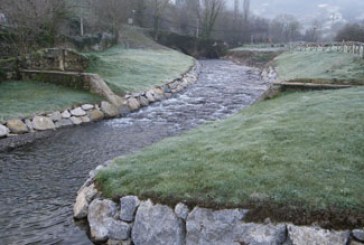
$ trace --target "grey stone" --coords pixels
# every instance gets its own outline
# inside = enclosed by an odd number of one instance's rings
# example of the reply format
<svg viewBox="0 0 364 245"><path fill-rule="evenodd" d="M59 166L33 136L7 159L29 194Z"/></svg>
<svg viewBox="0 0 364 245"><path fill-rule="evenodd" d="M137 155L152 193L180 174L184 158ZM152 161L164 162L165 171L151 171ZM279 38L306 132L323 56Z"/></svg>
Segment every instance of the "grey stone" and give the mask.
<svg viewBox="0 0 364 245"><path fill-rule="evenodd" d="M101 104L101 109L104 114L104 115L106 118L110 118L115 117L119 115L119 111L118 111L117 107L108 102L104 101Z"/></svg>
<svg viewBox="0 0 364 245"><path fill-rule="evenodd" d="M175 207L175 212L178 218L180 218L184 220L186 220L190 210L189 209L186 205L182 203L178 203Z"/></svg>
<svg viewBox="0 0 364 245"><path fill-rule="evenodd" d="M9 135L10 131L8 128L3 125L0 124L0 138L7 137Z"/></svg>
<svg viewBox="0 0 364 245"><path fill-rule="evenodd" d="M77 219L82 219L87 217L88 210L89 204L97 194L97 190L95 188L94 184L91 185L86 187L81 188L78 192L78 194L76 198L76 201L73 208L74 216Z"/></svg>
<svg viewBox="0 0 364 245"><path fill-rule="evenodd" d="M117 207L115 203L110 200L105 200L95 199L90 203L87 216L90 228L91 237L96 243L101 242L105 242L109 239L114 240L128 240L130 237L130 231L131 229L129 225L121 221L113 219L117 212Z"/></svg>
<svg viewBox="0 0 364 245"><path fill-rule="evenodd" d="M113 240L109 239L106 244L107 245L129 245L133 244L131 242L131 240L121 241L117 240Z"/></svg>
<svg viewBox="0 0 364 245"><path fill-rule="evenodd" d="M30 132L34 132L32 123L30 119L26 119L25 122L26 125Z"/></svg>
<svg viewBox="0 0 364 245"><path fill-rule="evenodd" d="M363 245L363 243L352 240L350 243L350 245Z"/></svg>
<svg viewBox="0 0 364 245"><path fill-rule="evenodd" d="M86 112L80 107L78 107L70 111L71 115L78 117L85 116L86 114Z"/></svg>
<svg viewBox="0 0 364 245"><path fill-rule="evenodd" d="M71 124L78 125L82 124L82 119L78 117L72 116L70 119L70 121L73 123Z"/></svg>
<svg viewBox="0 0 364 245"><path fill-rule="evenodd" d="M167 206L157 204L155 205L149 200L141 203L138 209L132 231L132 240L135 245L155 244L162 245L177 245L185 243L185 236L183 228L183 223L179 220L175 214L172 209Z"/></svg>
<svg viewBox="0 0 364 245"><path fill-rule="evenodd" d="M287 239L286 233L287 229L286 225L280 224L281 225L266 224L268 225L250 223L246 224L242 224L238 225L234 228L234 241L240 244L261 245L265 244L270 245L279 245L283 244Z"/></svg>
<svg viewBox="0 0 364 245"><path fill-rule="evenodd" d="M187 245L227 244L233 244L235 240L239 238L240 233L236 232L238 226L240 225L247 212L246 210L239 209L214 211L209 209L199 208L197 207L188 215L186 224L187 232Z"/></svg>
<svg viewBox="0 0 364 245"><path fill-rule="evenodd" d="M142 106L148 106L149 105L149 101L145 96L141 96L139 97L139 101L141 105Z"/></svg>
<svg viewBox="0 0 364 245"><path fill-rule="evenodd" d="M152 103L156 101L155 96L154 98L154 93L151 91L147 91L145 95L149 102Z"/></svg>
<svg viewBox="0 0 364 245"><path fill-rule="evenodd" d="M84 116L80 118L82 122L83 123L87 123L91 122L90 118L88 116Z"/></svg>
<svg viewBox="0 0 364 245"><path fill-rule="evenodd" d="M140 203L140 201L138 197L134 196L126 196L120 199L120 208L121 206L120 213L120 219L123 221L127 222L131 222L134 220L134 216L138 207L139 207Z"/></svg>
<svg viewBox="0 0 364 245"><path fill-rule="evenodd" d="M57 112L52 113L47 116L51 119L51 120L55 122L56 121L60 121L62 119L62 115L61 113L57 111Z"/></svg>
<svg viewBox="0 0 364 245"><path fill-rule="evenodd" d="M27 133L29 131L28 128L24 122L23 124L23 121L19 119L15 119L7 121L7 127L9 128L10 132L16 134L20 134Z"/></svg>
<svg viewBox="0 0 364 245"><path fill-rule="evenodd" d="M35 116L32 121L33 129L40 131L51 130L51 129L55 129L56 127L52 120L50 118L41 116Z"/></svg>
<svg viewBox="0 0 364 245"><path fill-rule="evenodd" d="M73 125L72 121L69 119L61 119L61 120L56 122L55 124L56 128L59 128Z"/></svg>
<svg viewBox="0 0 364 245"><path fill-rule="evenodd" d="M327 245L343 245L347 244L349 237L350 233L346 231L341 232L325 230L318 227L300 227L292 225L288 225L288 235L293 245L304 245L308 244Z"/></svg>
<svg viewBox="0 0 364 245"><path fill-rule="evenodd" d="M136 98L132 97L128 99L128 104L130 111L135 111L139 109L140 108L140 104L138 100Z"/></svg>
<svg viewBox="0 0 364 245"><path fill-rule="evenodd" d="M356 229L352 231L353 237L359 241L364 242L364 230L362 229Z"/></svg>
<svg viewBox="0 0 364 245"><path fill-rule="evenodd" d="M124 116L130 113L130 110L128 105L126 102L124 103L118 107L120 114L120 115Z"/></svg>
<svg viewBox="0 0 364 245"><path fill-rule="evenodd" d="M104 117L104 113L101 111L97 109L87 112L88 118L92 121L99 121L103 119Z"/></svg>
<svg viewBox="0 0 364 245"><path fill-rule="evenodd" d="M66 111L62 112L61 116L62 114L62 118L67 119L68 119L72 116L71 115L67 109Z"/></svg>
<svg viewBox="0 0 364 245"><path fill-rule="evenodd" d="M94 109L94 105L89 104L85 104L80 107L85 111L89 111L93 109Z"/></svg>

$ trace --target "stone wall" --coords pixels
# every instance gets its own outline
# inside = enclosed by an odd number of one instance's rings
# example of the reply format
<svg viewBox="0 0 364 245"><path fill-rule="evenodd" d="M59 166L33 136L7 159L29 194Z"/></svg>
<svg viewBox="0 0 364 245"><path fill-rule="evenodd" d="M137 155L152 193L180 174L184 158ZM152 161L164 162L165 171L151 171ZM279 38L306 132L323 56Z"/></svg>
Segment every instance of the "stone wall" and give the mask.
<svg viewBox="0 0 364 245"><path fill-rule="evenodd" d="M262 224L251 223L244 221L250 210L240 209L233 209L215 210L197 207L191 209L181 202L173 208L165 205L154 203L150 200L141 201L137 196L124 196L117 202L102 198L102 193L98 192L94 185L94 179L98 172L111 163L108 162L91 171L88 179L78 192L74 209L74 218L79 219L87 219L89 224L91 239L96 243L146 245L144 244L174 245L240 245L245 244L258 245L268 244L273 245L309 245L313 244L322 245L357 245L364 244L364 229L340 231L328 230L315 226L298 226L288 223L273 223L268 220Z"/></svg>
<svg viewBox="0 0 364 245"><path fill-rule="evenodd" d="M0 122L0 139L6 137L13 135L29 133L38 131L55 130L63 127L88 123L108 118L120 117L153 103L171 97L173 93L177 93L183 90L189 85L196 81L199 71L199 64L192 66L189 71L178 78L161 86L156 86L144 92L139 93L127 94L122 98L114 94L106 85L102 78L97 75L84 73L85 74L71 73L74 79L78 79L82 80L84 85L93 92L102 95L110 101L103 101L99 104L91 105L89 104L74 106L62 111L40 113L30 118L22 118ZM36 73L36 71L29 71L30 74ZM67 77L67 73L60 73L64 76ZM56 73L50 71L47 73ZM45 71L41 73L47 74Z"/></svg>
<svg viewBox="0 0 364 245"><path fill-rule="evenodd" d="M72 49L54 48L48 48L46 49L42 49L29 55L20 58L19 64L19 68L25 70L32 70L61 71L80 72L84 72L88 65L88 58Z"/></svg>

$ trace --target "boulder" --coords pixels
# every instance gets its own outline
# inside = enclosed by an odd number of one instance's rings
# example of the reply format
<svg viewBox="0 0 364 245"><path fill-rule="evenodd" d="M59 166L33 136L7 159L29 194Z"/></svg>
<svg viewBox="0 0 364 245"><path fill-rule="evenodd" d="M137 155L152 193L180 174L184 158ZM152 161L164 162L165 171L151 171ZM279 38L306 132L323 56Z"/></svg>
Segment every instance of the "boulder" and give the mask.
<svg viewBox="0 0 364 245"><path fill-rule="evenodd" d="M34 132L32 123L30 119L26 119L25 122L26 125L30 132Z"/></svg>
<svg viewBox="0 0 364 245"><path fill-rule="evenodd" d="M242 221L248 211L240 209L224 210L214 211L209 209L199 208L197 207L188 215L186 224L187 232L187 245L228 244L234 244L246 234L248 229L249 228L240 226L245 224ZM276 244L274 243L265 243L268 244ZM259 243L251 243L252 245Z"/></svg>
<svg viewBox="0 0 364 245"><path fill-rule="evenodd" d="M56 122L56 121L60 121L62 119L62 115L61 113L57 111L57 112L52 113L47 116L53 121Z"/></svg>
<svg viewBox="0 0 364 245"><path fill-rule="evenodd" d="M343 232L331 231L319 228L320 227L300 227L292 225L288 225L288 235L292 243L295 245L317 244L324 245L342 245L347 244L350 234L349 232L345 231Z"/></svg>
<svg viewBox="0 0 364 245"><path fill-rule="evenodd" d="M82 122L83 123L87 123L91 122L90 118L88 116L84 116L80 118Z"/></svg>
<svg viewBox="0 0 364 245"><path fill-rule="evenodd" d="M130 111L136 111L140 108L140 104L138 100L136 98L132 97L128 99L128 103L127 101Z"/></svg>
<svg viewBox="0 0 364 245"><path fill-rule="evenodd" d="M10 131L8 128L1 124L0 125L0 138L7 137L9 135Z"/></svg>
<svg viewBox="0 0 364 245"><path fill-rule="evenodd" d="M85 116L86 114L86 112L80 107L78 107L70 111L71 115L78 117Z"/></svg>
<svg viewBox="0 0 364 245"><path fill-rule="evenodd" d="M364 242L364 229L356 229L352 231L353 236L355 239L359 241Z"/></svg>
<svg viewBox="0 0 364 245"><path fill-rule="evenodd" d="M138 197L134 196L126 196L120 199L120 208L121 206L120 213L120 218L121 220L126 222L130 222L134 221L134 218L136 211L140 204L140 201Z"/></svg>
<svg viewBox="0 0 364 245"><path fill-rule="evenodd" d="M282 225L278 225L268 224L266 225L249 223L245 224L246 223L238 225L234 228L234 241L240 244L260 245L261 244L280 245L285 243L287 239L286 233L287 229L286 225L280 224Z"/></svg>
<svg viewBox="0 0 364 245"><path fill-rule="evenodd" d="M70 119L70 121L73 123L71 124L78 125L82 124L82 119L78 117L72 116Z"/></svg>
<svg viewBox="0 0 364 245"><path fill-rule="evenodd" d="M149 102L150 103L152 103L156 101L155 96L154 98L154 93L151 91L147 91L145 95Z"/></svg>
<svg viewBox="0 0 364 245"><path fill-rule="evenodd" d="M101 109L104 114L104 115L106 118L110 118L118 116L119 114L118 108L110 103L105 101L104 100L101 104Z"/></svg>
<svg viewBox="0 0 364 245"><path fill-rule="evenodd" d="M185 237L183 223L179 220L175 214L172 209L167 206L157 204L155 205L149 200L147 201L141 202L136 215L134 225L132 231L132 240L135 245L155 244L162 245L174 245L185 244Z"/></svg>
<svg viewBox="0 0 364 245"><path fill-rule="evenodd" d="M113 240L117 240L124 241L129 240L130 236L130 225L119 220L114 219L117 212L117 208L115 203L110 200L105 200L95 199L90 203L87 216L90 228L91 237L96 243L105 242L109 239Z"/></svg>
<svg viewBox="0 0 364 245"><path fill-rule="evenodd" d="M188 216L190 210L189 209L186 205L182 203L178 203L175 207L175 212L178 218L180 218L184 220L186 220Z"/></svg>
<svg viewBox="0 0 364 245"><path fill-rule="evenodd" d="M94 109L94 105L89 104L85 104L80 107L85 111L89 111L93 109Z"/></svg>
<svg viewBox="0 0 364 245"><path fill-rule="evenodd" d="M33 129L40 131L51 130L51 129L55 129L56 127L52 120L50 118L41 116L35 116L32 121Z"/></svg>
<svg viewBox="0 0 364 245"><path fill-rule="evenodd" d="M88 118L92 121L99 121L103 119L104 117L104 113L101 111L97 109L90 111L87 112Z"/></svg>
<svg viewBox="0 0 364 245"><path fill-rule="evenodd" d="M140 105L144 107L149 105L149 100L144 96L140 96L139 99Z"/></svg>
<svg viewBox="0 0 364 245"><path fill-rule="evenodd" d="M80 190L79 191L76 200L76 202L73 208L74 216L74 218L78 219L82 219L87 217L88 210L89 204L97 194L97 189L96 191L95 187L93 183L91 186L85 187Z"/></svg>
<svg viewBox="0 0 364 245"><path fill-rule="evenodd" d="M59 128L73 125L72 121L69 119L61 119L61 120L56 122L55 124L56 128Z"/></svg>
<svg viewBox="0 0 364 245"><path fill-rule="evenodd" d="M22 120L16 119L12 120L7 121L7 126L9 129L11 133L17 134L21 134L29 132L28 128L25 123Z"/></svg>
<svg viewBox="0 0 364 245"><path fill-rule="evenodd" d="M63 117L61 118L68 119L72 116L71 115L67 109L66 111L62 112L61 116Z"/></svg>

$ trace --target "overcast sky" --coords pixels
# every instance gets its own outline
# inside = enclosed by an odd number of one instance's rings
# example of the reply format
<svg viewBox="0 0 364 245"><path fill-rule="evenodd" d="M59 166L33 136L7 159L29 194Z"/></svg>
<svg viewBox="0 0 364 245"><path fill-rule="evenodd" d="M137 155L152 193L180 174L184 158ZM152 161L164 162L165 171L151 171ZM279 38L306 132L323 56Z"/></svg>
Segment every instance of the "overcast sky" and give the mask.
<svg viewBox="0 0 364 245"><path fill-rule="evenodd" d="M329 18L333 21L352 21L364 19L364 0L251 0L251 9L255 14L271 18L279 14L292 14L302 21L306 22L316 18Z"/></svg>

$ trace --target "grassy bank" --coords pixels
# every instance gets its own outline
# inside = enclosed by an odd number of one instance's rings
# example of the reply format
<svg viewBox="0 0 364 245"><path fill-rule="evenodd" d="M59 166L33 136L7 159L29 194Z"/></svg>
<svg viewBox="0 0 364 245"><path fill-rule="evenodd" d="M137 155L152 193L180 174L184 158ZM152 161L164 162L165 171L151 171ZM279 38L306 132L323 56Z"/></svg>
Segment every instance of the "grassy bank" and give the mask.
<svg viewBox="0 0 364 245"><path fill-rule="evenodd" d="M251 107L226 120L203 126L178 137L167 139L136 154L115 160L113 165L97 176L97 184L106 196L113 197L131 194L158 199L168 203L172 200L181 200L205 206L234 206L241 207L253 203L283 204L288 209L291 204L311 210L326 210L333 207L343 210L349 209L364 213L364 197L363 193L364 179L364 88L335 91L326 91L288 94L269 101L262 102Z"/></svg>
<svg viewBox="0 0 364 245"><path fill-rule="evenodd" d="M277 57L275 63L277 72L278 72L281 79L287 81L312 82L316 83L337 84L343 84L364 85L364 60L359 57L356 57L351 54L340 53L336 52L320 52L310 51L300 52L287 52Z"/></svg>
<svg viewBox="0 0 364 245"><path fill-rule="evenodd" d="M76 90L61 86L45 83L33 81L8 81L0 83L0 121L9 119L29 116L38 112L52 112L56 110L60 110L75 104L88 103L95 103L101 101L102 98L84 91Z"/></svg>
<svg viewBox="0 0 364 245"><path fill-rule="evenodd" d="M117 46L102 52L94 52L86 54L91 58L91 64L88 71L102 76L116 93L121 94L128 92L137 92L145 90L155 85L162 84L168 81L176 78L182 73L186 72L193 64L193 58L173 50L167 49L126 49L121 46Z"/></svg>

